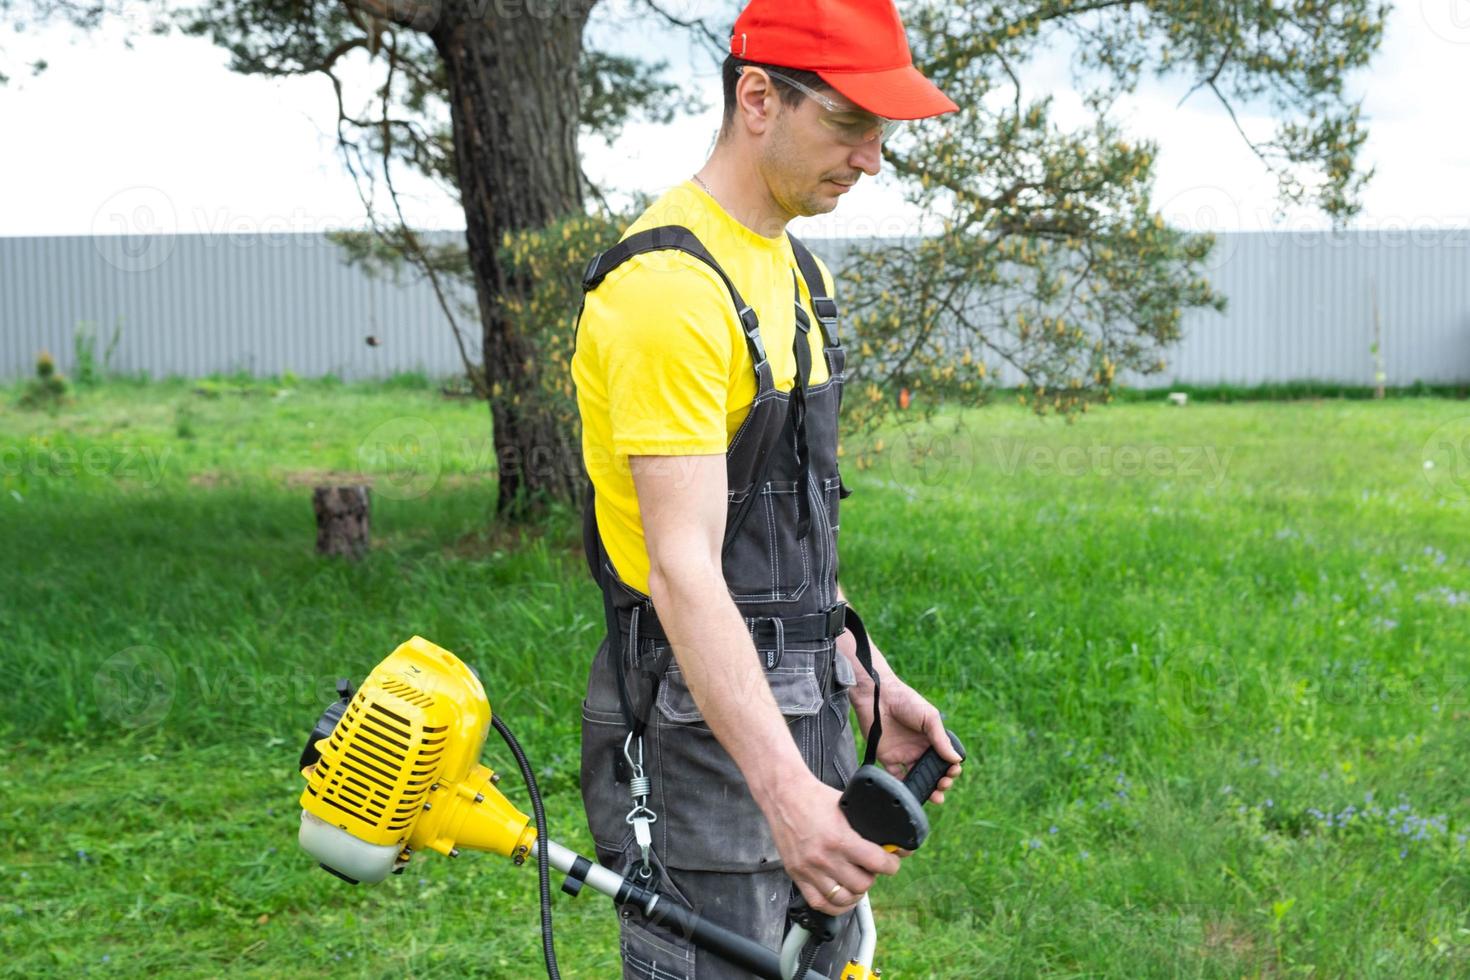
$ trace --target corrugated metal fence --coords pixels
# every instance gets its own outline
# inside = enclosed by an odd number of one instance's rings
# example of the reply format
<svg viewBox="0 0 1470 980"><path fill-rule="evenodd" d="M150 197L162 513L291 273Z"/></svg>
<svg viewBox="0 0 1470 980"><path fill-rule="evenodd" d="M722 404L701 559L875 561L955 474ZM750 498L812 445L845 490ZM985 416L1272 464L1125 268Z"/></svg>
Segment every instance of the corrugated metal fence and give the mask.
<svg viewBox="0 0 1470 980"><path fill-rule="evenodd" d="M461 365L448 325L427 282L373 277L346 262L346 252L320 234L285 234L0 238L0 378L31 372L37 350L51 350L65 370L72 359L74 330L84 321L96 325L99 354L120 326L112 368L159 377L241 371L264 376L290 371L302 376L337 375L347 380L418 369L447 375ZM478 323L460 323L475 337L470 353L478 359ZM367 337L377 337L380 346L368 346Z"/></svg>
<svg viewBox="0 0 1470 980"><path fill-rule="evenodd" d="M1389 385L1470 381L1470 229L1352 232L1339 235L1316 232L1260 232L1220 234L1208 265L1208 278L1230 303L1225 314L1192 312L1183 321L1184 340L1171 352L1165 377L1173 382L1254 384L1305 379L1372 385L1376 365L1371 351L1376 315L1381 325L1383 363Z"/></svg>
<svg viewBox="0 0 1470 980"><path fill-rule="evenodd" d="M75 330L84 321L96 326L99 350L121 326L112 368L160 377L241 370L261 375L291 371L302 376L378 377L409 369L444 375L458 370L460 362L448 326L427 282L377 279L347 264L342 250L318 234L0 238L0 379L29 374L37 351L48 348L69 371ZM1192 312L1184 318L1184 339L1169 357L1169 370L1149 383L1258 383L1307 379L1368 385L1376 371L1371 349L1376 307L1381 326L1388 384L1470 382L1470 230L1347 232L1222 233L1209 264L1210 279L1230 301L1228 313ZM846 243L814 242L814 247L837 266ZM474 334L477 323L461 323Z"/></svg>

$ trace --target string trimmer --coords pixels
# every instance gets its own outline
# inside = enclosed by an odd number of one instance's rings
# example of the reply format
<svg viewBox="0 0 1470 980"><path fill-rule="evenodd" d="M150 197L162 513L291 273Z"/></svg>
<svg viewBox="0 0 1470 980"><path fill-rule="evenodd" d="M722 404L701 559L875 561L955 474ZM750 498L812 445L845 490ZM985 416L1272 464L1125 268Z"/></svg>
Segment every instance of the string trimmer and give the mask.
<svg viewBox="0 0 1470 980"><path fill-rule="evenodd" d="M544 958L549 978L559 978L552 932L551 868L563 875L562 890L575 897L586 886L644 915L757 976L777 980L818 976L804 971L820 943L833 939L833 920L794 901L791 927L780 952L771 950L646 887L576 853L548 838L543 805L532 767L510 729L492 713L479 677L453 654L416 635L380 663L354 693L347 681L338 682L339 699L327 708L312 730L299 764L307 785L301 799L300 844L328 871L351 884L376 883L404 869L415 852L429 850L454 858L466 849L496 853L520 865L533 856L538 866ZM928 835L929 825L922 807L949 767L932 748L901 781L876 765L859 768L840 802L854 828L868 839L892 849L916 850ZM490 726L502 736L520 768L533 807L531 819L514 807L496 787L502 777L479 762ZM841 972L839 980L866 980L879 974L871 965L877 937L866 895L856 909L862 934L858 953ZM951 732L950 739L962 758L965 750Z"/></svg>

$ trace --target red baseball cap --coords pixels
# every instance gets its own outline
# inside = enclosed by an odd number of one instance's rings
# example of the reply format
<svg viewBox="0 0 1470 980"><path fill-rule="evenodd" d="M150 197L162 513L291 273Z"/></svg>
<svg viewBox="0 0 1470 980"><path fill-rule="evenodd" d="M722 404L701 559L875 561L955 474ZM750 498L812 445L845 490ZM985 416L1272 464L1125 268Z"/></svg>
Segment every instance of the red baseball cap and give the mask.
<svg viewBox="0 0 1470 980"><path fill-rule="evenodd" d="M911 52L900 16L892 0L752 0L735 22L730 53L744 60L813 72L857 106L889 119L913 120L958 111L958 106L913 66Z"/></svg>

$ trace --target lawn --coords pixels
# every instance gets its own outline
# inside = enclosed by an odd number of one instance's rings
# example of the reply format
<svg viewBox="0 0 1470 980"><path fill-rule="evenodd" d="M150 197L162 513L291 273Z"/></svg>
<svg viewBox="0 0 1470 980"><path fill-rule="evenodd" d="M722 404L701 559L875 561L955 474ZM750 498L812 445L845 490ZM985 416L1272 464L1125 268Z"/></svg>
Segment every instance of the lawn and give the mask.
<svg viewBox="0 0 1470 980"><path fill-rule="evenodd" d="M884 977L1470 976L1470 481L1470 403L1417 397L1409 400L1109 406L1068 425L1000 405L888 431L876 466L846 469L842 584L899 673L941 705L973 756L926 846L873 892ZM493 463L485 409L408 379L380 385L251 382L116 384L85 391L56 415L16 409L16 389L0 390L0 659L6 678L0 740L0 976L535 976L541 973L534 874L487 856L422 859L382 886L351 888L319 871L296 846L299 747L339 676L360 677L402 640L418 632L472 662L538 769L554 838L588 850L576 783L581 682L603 626L570 512L521 534L492 526ZM356 566L314 556L310 486L357 473L374 480L374 551ZM616 977L616 927L608 902L556 895L558 945L565 977ZM486 761L511 773L515 764L492 735ZM528 807L513 775L502 786Z"/></svg>

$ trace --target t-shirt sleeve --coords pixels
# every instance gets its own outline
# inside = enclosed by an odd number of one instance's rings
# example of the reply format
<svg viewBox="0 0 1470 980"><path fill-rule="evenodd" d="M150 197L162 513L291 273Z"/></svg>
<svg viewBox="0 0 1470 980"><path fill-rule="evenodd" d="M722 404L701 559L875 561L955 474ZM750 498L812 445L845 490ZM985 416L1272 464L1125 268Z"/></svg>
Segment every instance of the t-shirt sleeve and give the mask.
<svg viewBox="0 0 1470 980"><path fill-rule="evenodd" d="M605 377L613 451L620 455L704 455L725 453L727 446L726 412L733 357L729 320L735 315L729 293L716 277L696 259L676 253L638 256L588 297L588 308Z"/></svg>

